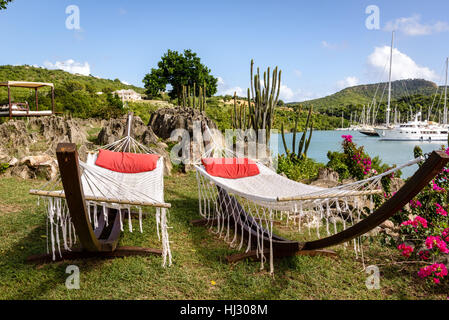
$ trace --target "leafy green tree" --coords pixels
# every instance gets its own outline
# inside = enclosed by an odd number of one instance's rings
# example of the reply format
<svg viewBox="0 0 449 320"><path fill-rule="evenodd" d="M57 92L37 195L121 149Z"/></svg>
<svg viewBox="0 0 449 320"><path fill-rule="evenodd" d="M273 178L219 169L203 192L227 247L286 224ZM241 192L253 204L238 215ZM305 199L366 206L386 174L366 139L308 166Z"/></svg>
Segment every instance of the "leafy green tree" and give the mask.
<svg viewBox="0 0 449 320"><path fill-rule="evenodd" d="M217 79L210 74L211 70L204 65L196 54L190 50L184 50L183 54L176 51L168 50L162 57L158 64L158 68L152 68L150 73L147 74L143 80L144 85L146 89L146 94L150 97L160 96L160 92L165 91L167 84L171 85L172 89L169 93L171 98L179 98L182 93L182 86L190 86L192 89L195 82L197 92L194 94L199 94L199 87L206 83L206 93L209 97L213 95L217 92Z"/></svg>
<svg viewBox="0 0 449 320"><path fill-rule="evenodd" d="M10 3L14 0L0 0L0 10L3 10L7 8L8 3Z"/></svg>

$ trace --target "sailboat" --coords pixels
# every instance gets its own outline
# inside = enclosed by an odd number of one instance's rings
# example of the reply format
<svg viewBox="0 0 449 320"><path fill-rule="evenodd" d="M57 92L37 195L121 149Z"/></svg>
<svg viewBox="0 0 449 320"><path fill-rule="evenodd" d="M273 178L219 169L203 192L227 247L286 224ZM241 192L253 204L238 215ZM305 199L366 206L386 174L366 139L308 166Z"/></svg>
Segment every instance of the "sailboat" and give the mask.
<svg viewBox="0 0 449 320"><path fill-rule="evenodd" d="M392 37L390 51L390 60L389 70L388 93L388 98L386 114L386 122L384 126L377 127L374 127L374 123L375 119L373 117L373 124L371 125L365 125L360 132L360 133L371 136L382 136L379 132L383 133L387 130L391 129L390 121L391 101L391 89L392 67L393 58L394 36L394 30L392 33Z"/></svg>
<svg viewBox="0 0 449 320"><path fill-rule="evenodd" d="M394 38L394 32L393 32L390 56L389 86L388 91L388 103L386 111L386 122L384 126L375 128L375 130L380 137L380 140L403 141L447 141L448 137L447 108L447 92L448 70L449 58L446 59L446 72L445 93L443 119L443 125L426 120L422 122L422 116L420 111L415 115L414 119L406 123L390 125L391 97L391 79L392 61Z"/></svg>

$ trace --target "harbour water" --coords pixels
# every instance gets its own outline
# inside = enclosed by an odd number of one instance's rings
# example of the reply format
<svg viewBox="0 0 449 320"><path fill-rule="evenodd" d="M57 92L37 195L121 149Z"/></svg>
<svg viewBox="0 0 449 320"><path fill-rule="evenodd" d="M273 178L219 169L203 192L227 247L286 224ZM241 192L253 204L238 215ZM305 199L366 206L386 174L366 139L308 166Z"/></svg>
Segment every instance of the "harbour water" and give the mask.
<svg viewBox="0 0 449 320"><path fill-rule="evenodd" d="M424 153L430 152L434 150L440 149L441 145L447 145L447 142L440 141L438 142L423 142L413 141L409 142L397 141L381 141L376 137L368 137L356 131L317 131L313 133L312 141L308 151L308 157L325 164L328 162L327 151L342 151L341 143L343 139L340 137L343 135L352 135L355 143L359 146L363 145L367 153L372 157L379 156L383 163L391 165L395 164L400 165L414 158L413 154L413 150L416 145L420 146ZM403 174L402 177L406 178L412 175L417 169L417 164L406 168L402 170ZM285 153L281 135L272 136L272 139L277 137L278 141L278 151L281 155ZM285 134L287 147L291 148L293 133ZM303 133L298 133L296 138L297 144Z"/></svg>

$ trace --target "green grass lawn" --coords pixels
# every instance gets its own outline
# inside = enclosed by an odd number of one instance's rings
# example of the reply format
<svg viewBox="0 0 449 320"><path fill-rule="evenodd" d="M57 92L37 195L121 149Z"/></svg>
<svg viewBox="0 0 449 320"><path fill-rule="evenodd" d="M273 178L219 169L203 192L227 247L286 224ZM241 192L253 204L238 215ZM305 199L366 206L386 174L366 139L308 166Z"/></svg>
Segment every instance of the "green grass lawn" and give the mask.
<svg viewBox="0 0 449 320"><path fill-rule="evenodd" d="M356 260L352 249L335 248L338 253L338 258L320 257L292 257L275 262L275 275L271 277L267 270L260 271L260 263L246 261L231 265L226 263L224 257L236 252L207 228L190 226L189 221L198 218L197 188L194 173L166 178L165 199L172 204L169 219L173 263L172 267L162 268L160 257L133 257L111 260L86 260L37 265L25 263L26 256L46 252L46 220L43 206L37 207L36 198L27 194L28 190L42 185L45 181L32 181L13 178L0 178L0 299L302 299L446 299L449 291L447 286L432 286L416 277L417 265L405 264L396 250L381 247L375 239L371 245L367 241L364 247L366 265L378 265L381 274L379 290L368 290L365 285L368 274L364 272L361 260ZM160 247L155 231L155 220L149 217L144 222L144 234L124 232L121 239L121 245ZM73 264L80 268L80 290L69 290L65 288L66 267Z"/></svg>

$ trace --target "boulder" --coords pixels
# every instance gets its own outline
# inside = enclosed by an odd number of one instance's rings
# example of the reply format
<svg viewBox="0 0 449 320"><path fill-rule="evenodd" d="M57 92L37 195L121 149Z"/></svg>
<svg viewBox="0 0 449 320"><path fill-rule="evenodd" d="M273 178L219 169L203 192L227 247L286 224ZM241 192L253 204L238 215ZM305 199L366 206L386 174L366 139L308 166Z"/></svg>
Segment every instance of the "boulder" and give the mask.
<svg viewBox="0 0 449 320"><path fill-rule="evenodd" d="M171 142L180 142L184 138L189 139L188 147L189 159L180 159L181 154L172 156L178 160L182 160L184 165L185 170L192 170L195 163L204 153L207 147L204 137L209 131L206 130L206 125L209 129L213 136L213 141L222 145L224 144L222 136L218 132L217 126L214 121L208 118L204 112L200 112L198 109L178 107L166 108L160 109L153 113L149 121L148 125L154 132L158 136L163 139L168 139L172 138L172 134L178 129L185 129L189 136L178 137L177 141L175 137Z"/></svg>
<svg viewBox="0 0 449 320"><path fill-rule="evenodd" d="M42 178L48 180L52 180L57 176L58 172L58 168L57 161L53 158L46 154L42 154L35 156L28 156L23 158L19 160L13 165L12 165L6 170L5 174L9 176L16 176L25 179L29 179Z"/></svg>
<svg viewBox="0 0 449 320"><path fill-rule="evenodd" d="M311 182L311 185L330 188L335 187L340 184L339 183L339 177L338 173L331 168L323 167L319 169L317 178L315 181Z"/></svg>
<svg viewBox="0 0 449 320"><path fill-rule="evenodd" d="M395 226L393 222L389 220L387 220L383 222L380 226L380 227L384 229L388 229L395 230Z"/></svg>
<svg viewBox="0 0 449 320"><path fill-rule="evenodd" d="M214 121L207 117L205 113L193 108L174 107L176 108L166 108L160 109L153 113L149 121L148 126L152 128L155 134L163 139L169 139L172 133L176 129L186 129L189 133L191 138L193 136L194 122L199 121L203 129L206 125L211 129L217 129L217 126Z"/></svg>

